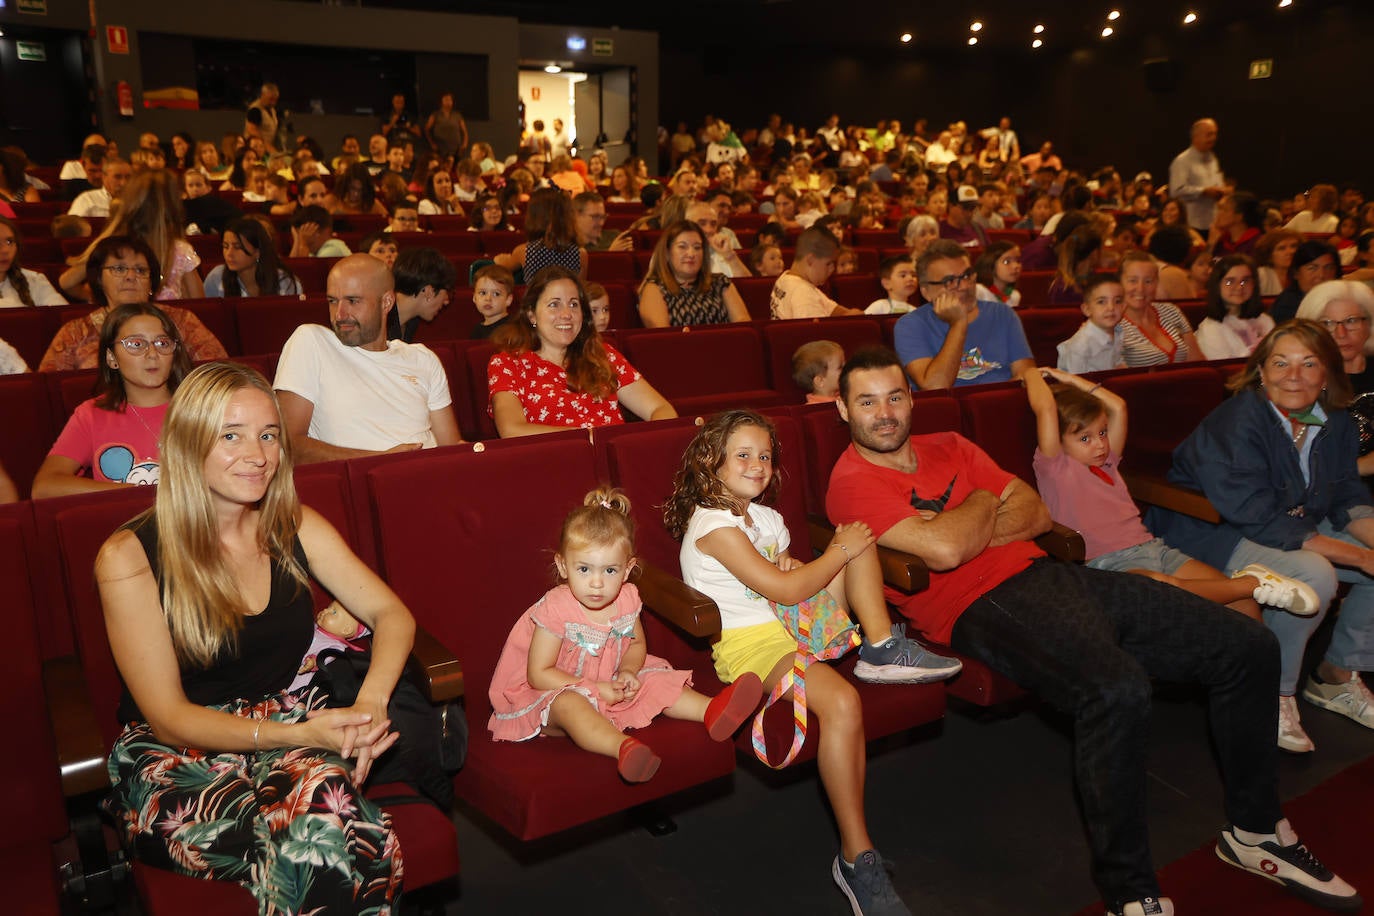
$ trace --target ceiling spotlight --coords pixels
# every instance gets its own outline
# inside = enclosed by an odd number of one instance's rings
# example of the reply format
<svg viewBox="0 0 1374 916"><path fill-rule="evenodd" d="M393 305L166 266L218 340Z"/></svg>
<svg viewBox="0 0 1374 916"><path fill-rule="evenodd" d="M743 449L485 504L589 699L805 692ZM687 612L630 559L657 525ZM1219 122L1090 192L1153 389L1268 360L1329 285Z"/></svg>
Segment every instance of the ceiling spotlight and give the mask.
<svg viewBox="0 0 1374 916"><path fill-rule="evenodd" d="M1108 13L1107 17L1108 21L1115 21L1120 18L1121 14L1120 11L1113 9Z"/></svg>
<svg viewBox="0 0 1374 916"><path fill-rule="evenodd" d="M1279 0L1278 7L1283 9L1292 5L1292 0Z"/></svg>
<svg viewBox="0 0 1374 916"><path fill-rule="evenodd" d="M1031 44L1032 48L1035 49L1042 47L1043 41L1038 38L1033 40Z"/></svg>
<svg viewBox="0 0 1374 916"><path fill-rule="evenodd" d="M1045 30L1045 26L1042 24L1037 24L1033 29L1033 34L1042 34Z"/></svg>
<svg viewBox="0 0 1374 916"><path fill-rule="evenodd" d="M970 31L975 32L981 31L983 27L983 22L974 20L970 26Z"/></svg>
<svg viewBox="0 0 1374 916"><path fill-rule="evenodd" d="M546 73L555 74L562 72L562 68L558 65L550 64L545 67L544 70Z"/></svg>
<svg viewBox="0 0 1374 916"><path fill-rule="evenodd" d="M900 41L903 43L910 43L914 36L908 32L904 33L900 36Z"/></svg>
<svg viewBox="0 0 1374 916"><path fill-rule="evenodd" d="M1197 13L1190 11L1185 16L1183 19L1183 24L1188 25L1197 21Z"/></svg>
<svg viewBox="0 0 1374 916"><path fill-rule="evenodd" d="M1107 38L1114 34L1114 30L1110 27L1104 27L1101 33L1101 37Z"/></svg>
<svg viewBox="0 0 1374 916"><path fill-rule="evenodd" d="M978 44L978 38L975 36L970 36L968 40L968 45L973 46Z"/></svg>

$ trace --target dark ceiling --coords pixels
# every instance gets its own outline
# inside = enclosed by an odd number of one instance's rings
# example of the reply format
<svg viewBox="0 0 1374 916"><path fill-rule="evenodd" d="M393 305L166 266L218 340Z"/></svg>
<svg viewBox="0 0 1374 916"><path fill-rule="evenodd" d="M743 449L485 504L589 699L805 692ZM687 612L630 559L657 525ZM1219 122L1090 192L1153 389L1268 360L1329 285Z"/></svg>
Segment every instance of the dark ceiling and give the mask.
<svg viewBox="0 0 1374 916"><path fill-rule="evenodd" d="M839 49L883 49L885 53L919 53L967 46L970 22L979 19L986 25L979 34L981 47L1028 49L1035 24L1045 24L1045 48L1065 50L1099 40L1102 27L1111 24L1125 42L1137 35L1184 29L1184 13L1195 10L1200 20L1187 29L1203 32L1243 18L1279 16L1305 17L1317 8L1334 5L1344 0L1295 0L1289 9L1277 9L1277 0L1026 0L980 0L942 3L871 0L853 8L833 0L700 0L690 3L663 5L645 0L605 0L584 4L530 0L498 2L491 0L363 0L362 5L448 12L511 16L530 23L611 27L658 31L662 47L669 51L783 49L796 54ZM1113 7L1123 14L1117 22L1107 23L1106 16ZM897 39L905 31L913 34L912 44L904 47Z"/></svg>

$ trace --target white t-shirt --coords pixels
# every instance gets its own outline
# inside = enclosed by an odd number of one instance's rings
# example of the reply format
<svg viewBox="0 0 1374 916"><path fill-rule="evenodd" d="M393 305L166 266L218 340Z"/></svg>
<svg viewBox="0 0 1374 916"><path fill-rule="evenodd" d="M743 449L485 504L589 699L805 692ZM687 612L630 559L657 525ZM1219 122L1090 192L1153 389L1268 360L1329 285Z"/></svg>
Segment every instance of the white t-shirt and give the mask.
<svg viewBox="0 0 1374 916"><path fill-rule="evenodd" d="M307 435L334 446L380 451L405 443L419 442L424 449L436 446L429 412L449 407L451 400L447 379L440 360L425 346L392 339L384 352L342 345L331 329L313 323L299 326L283 347L274 383L275 389L293 392L315 405Z"/></svg>
<svg viewBox="0 0 1374 916"><path fill-rule="evenodd" d="M1303 210L1296 214L1284 228L1298 232L1319 234L1324 233L1334 233L1339 226L1339 217L1334 213L1326 213L1319 217L1313 215L1310 210Z"/></svg>
<svg viewBox="0 0 1374 916"><path fill-rule="evenodd" d="M904 314L917 308L909 302L903 302L887 297L873 301L864 310L865 314L876 315Z"/></svg>
<svg viewBox="0 0 1374 916"><path fill-rule="evenodd" d="M775 319L821 318L830 316L838 305L817 287L805 279L790 272L785 272L778 276L770 297L771 316Z"/></svg>
<svg viewBox="0 0 1374 916"><path fill-rule="evenodd" d="M22 272L28 283L29 291L36 306L66 305L67 301L53 286L46 276L41 273L21 268ZM0 283L0 308L12 308L25 306L7 275Z"/></svg>
<svg viewBox="0 0 1374 916"><path fill-rule="evenodd" d="M739 628L777 621L767 599L746 587L716 559L702 552L697 546L697 540L718 528L733 527L740 529L759 553L770 562L774 562L790 545L790 535L781 515L775 509L751 503L748 510L752 526L746 524L744 518L722 509L697 508L689 521L680 552L680 564L684 581L716 602L720 612L723 629Z"/></svg>
<svg viewBox="0 0 1374 916"><path fill-rule="evenodd" d="M69 209L68 214L83 217L106 217L110 216L111 198L108 192L102 187L83 192L74 199Z"/></svg>

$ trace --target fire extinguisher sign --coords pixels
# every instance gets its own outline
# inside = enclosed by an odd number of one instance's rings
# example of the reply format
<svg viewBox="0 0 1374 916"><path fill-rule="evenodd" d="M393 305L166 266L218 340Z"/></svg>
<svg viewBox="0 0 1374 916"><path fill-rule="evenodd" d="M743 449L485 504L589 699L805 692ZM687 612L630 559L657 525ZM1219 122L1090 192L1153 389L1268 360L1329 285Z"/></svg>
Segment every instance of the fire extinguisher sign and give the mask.
<svg viewBox="0 0 1374 916"><path fill-rule="evenodd" d="M126 27L107 25L106 31L108 51L112 54L130 54L128 31Z"/></svg>

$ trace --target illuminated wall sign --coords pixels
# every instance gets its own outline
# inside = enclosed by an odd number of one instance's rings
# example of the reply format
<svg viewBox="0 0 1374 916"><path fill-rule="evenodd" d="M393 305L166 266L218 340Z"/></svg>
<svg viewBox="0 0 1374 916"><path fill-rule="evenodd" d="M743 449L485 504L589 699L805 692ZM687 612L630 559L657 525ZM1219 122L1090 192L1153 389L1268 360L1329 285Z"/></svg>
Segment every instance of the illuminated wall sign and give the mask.
<svg viewBox="0 0 1374 916"><path fill-rule="evenodd" d="M1251 61L1249 68L1249 79L1253 80L1271 78L1273 73L1273 59L1260 59Z"/></svg>
<svg viewBox="0 0 1374 916"><path fill-rule="evenodd" d="M17 47L18 59L22 61L34 61L41 62L47 60L45 44L39 42L17 41Z"/></svg>
<svg viewBox="0 0 1374 916"><path fill-rule="evenodd" d="M607 38L598 38L593 40L593 47L592 52L594 56L613 56L614 52L614 44L613 39Z"/></svg>
<svg viewBox="0 0 1374 916"><path fill-rule="evenodd" d="M569 51L575 51L579 52L585 50L586 46L586 39L579 36L569 36L566 41L566 46Z"/></svg>

